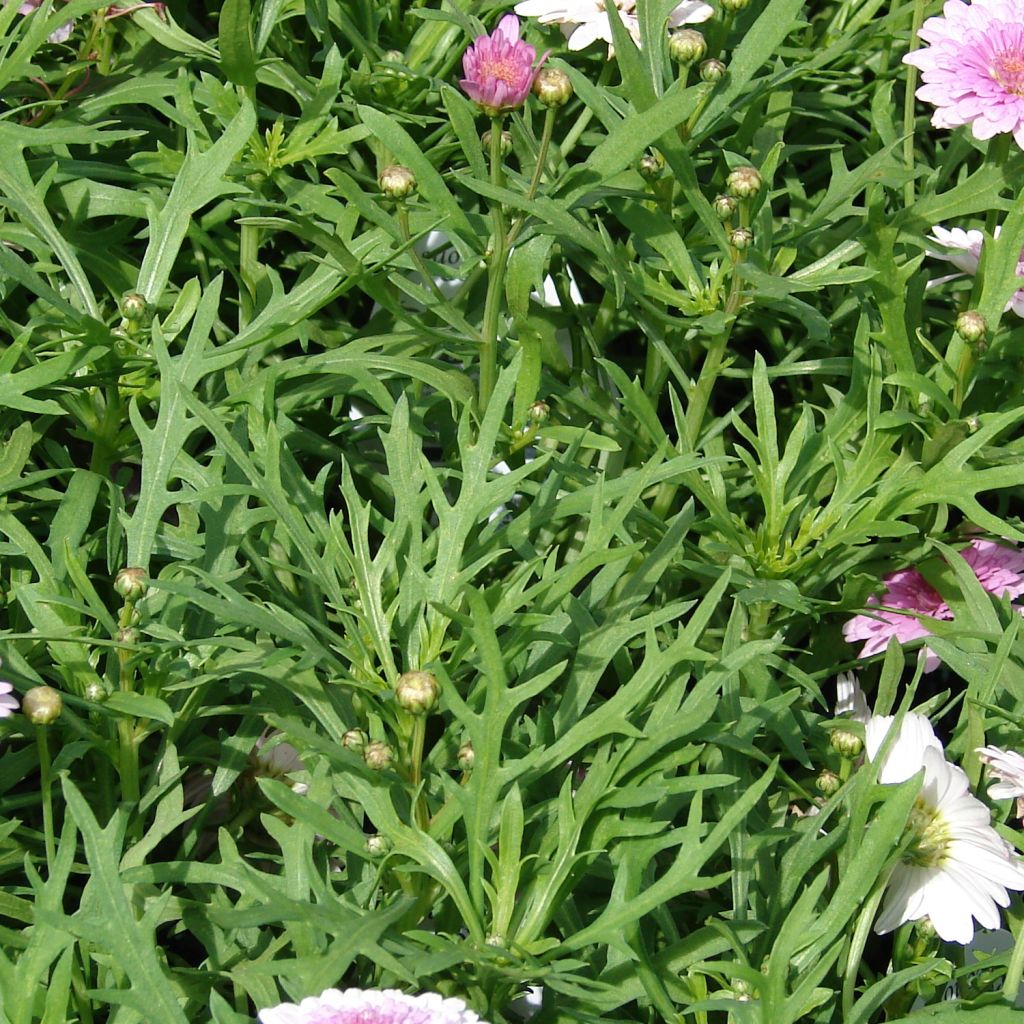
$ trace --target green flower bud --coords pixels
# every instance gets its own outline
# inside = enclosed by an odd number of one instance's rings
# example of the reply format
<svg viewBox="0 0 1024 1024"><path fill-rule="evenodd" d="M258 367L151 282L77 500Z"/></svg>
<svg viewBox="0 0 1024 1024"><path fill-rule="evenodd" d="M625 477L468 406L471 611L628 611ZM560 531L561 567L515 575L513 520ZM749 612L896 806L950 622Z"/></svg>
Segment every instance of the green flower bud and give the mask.
<svg viewBox="0 0 1024 1024"><path fill-rule="evenodd" d="M342 744L345 749L355 752L359 752L363 751L369 741L366 733L362 729L354 728L346 731L343 735L342 740Z"/></svg>
<svg viewBox="0 0 1024 1024"><path fill-rule="evenodd" d="M385 742L379 741L372 741L366 745L363 751L364 761L369 768L376 771L383 771L391 766L394 756L394 752L391 746Z"/></svg>
<svg viewBox="0 0 1024 1024"><path fill-rule="evenodd" d="M649 181L657 179L662 173L665 167L665 160L661 153L656 150L648 149L639 160L637 168L642 177Z"/></svg>
<svg viewBox="0 0 1024 1024"><path fill-rule="evenodd" d="M966 310L958 315L955 322L955 330L964 340L973 345L981 342L985 339L987 332L987 324L985 318L975 310Z"/></svg>
<svg viewBox="0 0 1024 1024"><path fill-rule="evenodd" d="M91 682L85 687L84 695L86 700L96 703L102 703L106 698L107 694L102 685L96 682Z"/></svg>
<svg viewBox="0 0 1024 1024"><path fill-rule="evenodd" d="M727 70L725 64L716 59L710 59L700 64L700 76L703 81L709 83L716 83L722 80L725 76Z"/></svg>
<svg viewBox="0 0 1024 1024"><path fill-rule="evenodd" d="M528 418L533 422L537 424L541 424L547 421L550 415L550 407L546 402L539 400L531 404L527 412Z"/></svg>
<svg viewBox="0 0 1024 1024"><path fill-rule="evenodd" d="M729 242L737 251L744 251L749 247L753 240L753 234L748 228L737 228L729 232Z"/></svg>
<svg viewBox="0 0 1024 1024"><path fill-rule="evenodd" d="M818 776L815 782L816 787L824 796L830 796L837 792L842 784L841 780L837 774L828 769L824 769Z"/></svg>
<svg viewBox="0 0 1024 1024"><path fill-rule="evenodd" d="M671 32L669 39L669 52L672 59L681 65L688 66L702 60L707 51L707 45L703 35L697 30L684 28Z"/></svg>
<svg viewBox="0 0 1024 1024"><path fill-rule="evenodd" d="M730 220L738 208L737 200L731 196L722 194L716 197L712 204L716 214L720 220L724 222Z"/></svg>
<svg viewBox="0 0 1024 1024"><path fill-rule="evenodd" d="M374 834L367 837L365 843L366 851L369 856L376 858L381 857L389 853L392 847L392 843L386 836L379 834Z"/></svg>
<svg viewBox="0 0 1024 1024"><path fill-rule="evenodd" d="M457 756L458 764L461 770L465 772L472 770L475 762L475 751L472 743L468 741L460 745Z"/></svg>
<svg viewBox="0 0 1024 1024"><path fill-rule="evenodd" d="M134 292L124 293L121 300L120 307L121 314L126 320L133 321L138 321L142 320L148 311L148 305L144 296Z"/></svg>
<svg viewBox="0 0 1024 1024"><path fill-rule="evenodd" d="M128 645L138 644L139 636L138 630L132 627L126 627L118 630L116 639L119 644Z"/></svg>
<svg viewBox="0 0 1024 1024"><path fill-rule="evenodd" d="M733 169L728 175L726 181L727 190L729 194L741 199L748 199L756 196L762 187L762 179L758 171L753 166L744 166Z"/></svg>
<svg viewBox="0 0 1024 1024"><path fill-rule="evenodd" d="M62 696L58 691L48 686L39 686L27 691L22 701L22 712L31 723L38 726L45 726L51 724L60 716L63 706Z"/></svg>
<svg viewBox="0 0 1024 1024"><path fill-rule="evenodd" d="M410 714L419 715L428 713L436 707L440 694L440 687L436 678L432 673L424 671L411 671L401 674L395 685L395 695L400 706Z"/></svg>
<svg viewBox="0 0 1024 1024"><path fill-rule="evenodd" d="M503 157L508 156L512 149L513 142L511 132L502 130L500 142L500 155ZM490 128L481 134L481 147L485 152L489 152L491 144L492 134Z"/></svg>
<svg viewBox="0 0 1024 1024"><path fill-rule="evenodd" d="M560 107L566 104L573 94L573 86L567 74L560 69L552 67L544 67L537 74L534 80L533 91L542 105L549 107Z"/></svg>
<svg viewBox="0 0 1024 1024"><path fill-rule="evenodd" d="M386 198L397 200L404 199L416 191L417 183L414 173L407 167L395 164L386 166L381 172L378 180L381 191Z"/></svg>
<svg viewBox="0 0 1024 1024"><path fill-rule="evenodd" d="M746 8L749 4L749 0L719 0L723 12L730 13L736 13Z"/></svg>
<svg viewBox="0 0 1024 1024"><path fill-rule="evenodd" d="M842 729L833 729L830 734L830 746L844 758L851 759L856 757L862 752L864 744L862 738L855 733Z"/></svg>
<svg viewBox="0 0 1024 1024"><path fill-rule="evenodd" d="M137 601L146 593L148 576L145 569L138 567L126 567L119 571L114 582L114 590L127 601Z"/></svg>

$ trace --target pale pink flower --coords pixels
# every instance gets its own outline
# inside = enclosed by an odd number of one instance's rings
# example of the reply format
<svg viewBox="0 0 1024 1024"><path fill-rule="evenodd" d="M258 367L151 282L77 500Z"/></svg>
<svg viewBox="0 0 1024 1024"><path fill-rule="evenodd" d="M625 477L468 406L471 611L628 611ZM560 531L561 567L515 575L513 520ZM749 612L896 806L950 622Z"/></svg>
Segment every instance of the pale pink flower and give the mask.
<svg viewBox="0 0 1024 1024"><path fill-rule="evenodd" d="M926 250L927 255L949 262L964 274L974 275L977 271L984 242L984 234L979 230L973 229L966 231L959 228L947 229L940 225L934 225L928 239L943 247L944 251ZM1004 311L1012 311L1018 316L1024 318L1024 287L1017 290L1004 307ZM1017 262L1017 277L1024 278L1024 249L1022 249ZM953 274L927 282L929 287L957 278L960 274ZM997 225L993 234L997 238L1001 229Z"/></svg>
<svg viewBox="0 0 1024 1024"><path fill-rule="evenodd" d="M989 540L974 538L968 547L959 553L969 563L983 589L999 598L1007 596L1012 599L1024 594L1024 551Z"/></svg>
<svg viewBox="0 0 1024 1024"><path fill-rule="evenodd" d="M0 719L9 717L18 711L19 705L17 698L12 695L13 688L10 682L0 681Z"/></svg>
<svg viewBox="0 0 1024 1024"><path fill-rule="evenodd" d="M608 0L521 0L514 8L518 15L536 18L542 24L559 24L566 37L568 48L573 51L581 50L597 40L606 41L609 57L614 55L613 38L607 10ZM668 14L667 27L673 29L685 24L702 23L713 16L713 8L700 0L683 0ZM610 0L616 8L623 26L637 45L642 45L636 0Z"/></svg>
<svg viewBox="0 0 1024 1024"><path fill-rule="evenodd" d="M911 778L923 769L922 783L906 826L910 841L886 882L885 899L874 930L882 935L907 922L928 917L941 939L966 944L974 938L975 922L986 928L1000 927L1000 908L1009 906L1009 890L1024 890L1024 867L1015 852L992 827L989 809L971 793L966 773L945 759L943 748L926 717L908 712L879 767L878 781L883 784L897 784ZM875 762L894 722L893 716L874 716L865 726L865 745L868 759Z"/></svg>
<svg viewBox="0 0 1024 1024"><path fill-rule="evenodd" d="M867 605L892 610L880 610L856 616L843 626L843 636L848 642L867 641L860 652L860 658L866 658L884 652L891 637L895 636L901 644L932 635L930 630L916 616L924 616L947 620L953 617L948 605L916 569L902 569L884 578L886 588L880 598L874 595L868 598ZM939 665L940 659L930 648L925 647L925 671L932 671Z"/></svg>
<svg viewBox="0 0 1024 1024"><path fill-rule="evenodd" d="M287 1003L259 1011L258 1018L261 1024L487 1024L460 999L443 997L435 993L408 995L398 990L364 990L352 988L346 990L330 989L318 996L305 998L298 1004Z"/></svg>
<svg viewBox="0 0 1024 1024"><path fill-rule="evenodd" d="M520 30L519 19L514 15L508 14L502 17L492 34L479 36L463 55L464 79L459 82L464 92L490 115L520 107L529 95L537 71L546 58L546 53L534 67L536 52L534 48L519 38Z"/></svg>
<svg viewBox="0 0 1024 1024"><path fill-rule="evenodd" d="M70 37L73 27L74 21L69 21L60 26L48 36L48 41L55 44L64 42ZM19 14L26 15L31 13L41 6L43 0L25 0L25 2L21 3L18 9Z"/></svg>
<svg viewBox="0 0 1024 1024"><path fill-rule="evenodd" d="M990 785L987 792L990 798L997 800L1006 799L1016 799L1016 816L1024 820L1024 756L1014 751L1005 751L992 745L976 749L980 759L988 767L990 775L994 776L998 781Z"/></svg>
<svg viewBox="0 0 1024 1024"><path fill-rule="evenodd" d="M918 34L929 46L905 55L903 61L920 69L923 83L916 93L917 98L937 106L931 123L938 128L951 128L969 124L975 138L982 140L1010 131L1020 147L1024 148L1024 0L976 0L969 4L956 0L946 0L942 15L925 21Z"/></svg>

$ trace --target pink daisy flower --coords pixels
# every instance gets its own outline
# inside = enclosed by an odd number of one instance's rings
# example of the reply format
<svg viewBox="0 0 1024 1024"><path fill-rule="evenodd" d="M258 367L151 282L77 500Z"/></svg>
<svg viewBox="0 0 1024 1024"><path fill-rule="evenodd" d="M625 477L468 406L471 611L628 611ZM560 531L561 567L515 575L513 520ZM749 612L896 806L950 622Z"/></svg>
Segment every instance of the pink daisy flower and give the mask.
<svg viewBox="0 0 1024 1024"><path fill-rule="evenodd" d="M931 123L940 129L969 124L975 138L982 140L1010 131L1020 147L1024 148L1024 0L977 0L970 4L955 0L946 0L942 16L926 19L918 34L920 38L931 45L903 56L903 61L920 69L923 83L916 93L917 98L937 106Z"/></svg>
<svg viewBox="0 0 1024 1024"><path fill-rule="evenodd" d="M512 13L502 17L492 34L479 36L466 51L463 58L464 79L459 82L463 91L490 116L521 106L529 95L537 71L546 58L546 53L534 67L536 52L534 48L520 39L519 19Z"/></svg>
<svg viewBox="0 0 1024 1024"><path fill-rule="evenodd" d="M949 262L964 274L973 275L977 272L984 240L983 232L974 229L966 231L959 228L947 229L940 225L934 225L928 239L943 247L945 251L927 250L927 255ZM1011 310L1018 316L1024 319L1024 287L1017 290L1004 308L1004 312ZM954 274L927 282L929 287L957 278L961 274ZM1017 276L1024 279L1024 250L1021 251L1017 266ZM997 225L993 234L998 237L1000 229Z"/></svg>
<svg viewBox="0 0 1024 1024"><path fill-rule="evenodd" d="M397 990L363 990L352 988L347 990L329 989L317 996L304 999L298 1004L285 1003L275 1007L258 1011L258 1018L261 1024L487 1024L460 999L443 997L435 993L408 995Z"/></svg>
<svg viewBox="0 0 1024 1024"><path fill-rule="evenodd" d="M994 746L986 746L976 750L980 760L988 766L989 774L997 780L987 788L989 797L996 800L1009 799L1016 799L1016 817L1024 819L1024 756L1015 751L1006 751Z"/></svg>
<svg viewBox="0 0 1024 1024"><path fill-rule="evenodd" d="M930 635L931 631L916 616L922 616L949 621L954 617L948 605L916 569L902 569L884 578L886 588L880 598L873 595L868 598L867 605L886 609L856 616L843 626L843 636L849 642L866 641L859 656L865 658L884 652L891 637L895 636L901 644ZM982 587L997 597L1007 596L1014 598L1024 593L1024 550L976 537L960 554L972 569ZM934 670L940 662L938 656L926 646L925 672Z"/></svg>

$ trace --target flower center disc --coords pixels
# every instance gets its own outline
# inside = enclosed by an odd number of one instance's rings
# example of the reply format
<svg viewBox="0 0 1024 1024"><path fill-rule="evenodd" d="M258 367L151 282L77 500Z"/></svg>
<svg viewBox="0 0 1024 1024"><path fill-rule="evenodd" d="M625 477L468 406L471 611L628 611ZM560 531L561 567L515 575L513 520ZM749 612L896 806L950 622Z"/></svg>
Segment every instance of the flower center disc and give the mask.
<svg viewBox="0 0 1024 1024"><path fill-rule="evenodd" d="M496 78L510 85L514 85L517 80L517 66L509 59L487 59L482 62L482 70L484 76Z"/></svg>
<svg viewBox="0 0 1024 1024"><path fill-rule="evenodd" d="M1024 50L1012 48L995 55L992 61L991 72L993 78L1007 91L1016 95L1024 95Z"/></svg>
<svg viewBox="0 0 1024 1024"><path fill-rule="evenodd" d="M914 837L905 856L907 862L920 867L941 867L946 859L950 835L948 825L944 817L937 809L926 804L919 797L911 811L907 827Z"/></svg>

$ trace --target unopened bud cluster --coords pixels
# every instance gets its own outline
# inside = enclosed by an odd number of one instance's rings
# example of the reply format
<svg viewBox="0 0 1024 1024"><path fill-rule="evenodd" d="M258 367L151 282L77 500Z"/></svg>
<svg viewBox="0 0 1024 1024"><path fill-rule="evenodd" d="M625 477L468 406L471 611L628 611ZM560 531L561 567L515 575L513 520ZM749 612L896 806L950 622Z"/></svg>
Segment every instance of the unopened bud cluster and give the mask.
<svg viewBox="0 0 1024 1024"><path fill-rule="evenodd" d="M749 248L753 240L753 234L748 228L739 227L730 231L728 236L730 245L738 251L742 252Z"/></svg>
<svg viewBox="0 0 1024 1024"><path fill-rule="evenodd" d="M364 762L372 771L383 771L390 767L394 758L393 748L384 741L372 741L366 745L363 751Z"/></svg>
<svg viewBox="0 0 1024 1024"><path fill-rule="evenodd" d="M573 86L567 74L558 68L550 67L544 67L537 74L534 80L533 91L542 105L549 107L560 107L566 104L573 94Z"/></svg>
<svg viewBox="0 0 1024 1024"><path fill-rule="evenodd" d="M440 696L440 686L436 678L432 673L424 671L411 671L401 674L395 685L395 693L398 704L406 711L414 715L427 714L435 708Z"/></svg>
<svg viewBox="0 0 1024 1024"><path fill-rule="evenodd" d="M145 298L142 294L134 292L124 293L121 300L120 309L122 315L126 320L134 322L141 321L146 315L148 311L148 305Z"/></svg>
<svg viewBox="0 0 1024 1024"><path fill-rule="evenodd" d="M692 29L680 29L671 33L669 40L669 50L671 58L681 65L688 66L703 59L707 51L707 45L703 36L699 31Z"/></svg>
<svg viewBox="0 0 1024 1024"><path fill-rule="evenodd" d="M127 601L132 602L139 600L145 594L147 587L147 574L145 569L138 567L127 567L120 570L115 578L114 585L115 592Z"/></svg>
<svg viewBox="0 0 1024 1024"><path fill-rule="evenodd" d="M499 145L500 154L503 158L511 153L513 142L511 132L502 130ZM482 133L480 141L482 149L486 152L489 152L492 139L492 131L489 129Z"/></svg>
<svg viewBox="0 0 1024 1024"><path fill-rule="evenodd" d="M830 734L830 746L838 753L845 758L850 759L857 757L862 752L864 744L862 738L854 733L844 729L833 729Z"/></svg>
<svg viewBox="0 0 1024 1024"><path fill-rule="evenodd" d="M722 80L725 76L727 70L725 64L716 59L710 59L703 62L700 66L700 76L703 81L709 83L716 83Z"/></svg>
<svg viewBox="0 0 1024 1024"><path fill-rule="evenodd" d="M369 741L367 734L362 729L354 728L346 731L342 737L342 746L346 749L355 752L362 752L367 745Z"/></svg>
<svg viewBox="0 0 1024 1024"><path fill-rule="evenodd" d="M386 166L381 172L378 180L381 192L387 199L400 200L406 198L416 190L417 182L414 174L410 168L402 165L395 164Z"/></svg>
<svg viewBox="0 0 1024 1024"><path fill-rule="evenodd" d="M720 5L724 13L736 13L746 8L749 4L749 0L719 0Z"/></svg>
<svg viewBox="0 0 1024 1024"><path fill-rule="evenodd" d="M841 788L842 782L838 775L829 769L825 769L820 772L815 782L816 788L826 797L834 795Z"/></svg>
<svg viewBox="0 0 1024 1024"><path fill-rule="evenodd" d="M471 771L475 763L475 751L472 743L466 740L459 748L457 755L457 762L461 770L465 772Z"/></svg>
<svg viewBox="0 0 1024 1024"><path fill-rule="evenodd" d="M716 197L713 203L713 207L718 218L724 222L730 220L736 212L738 208L738 201L732 196L723 194Z"/></svg>

